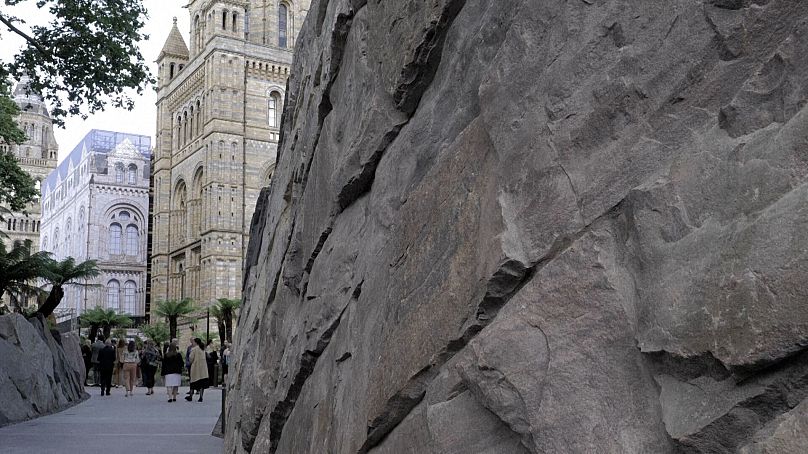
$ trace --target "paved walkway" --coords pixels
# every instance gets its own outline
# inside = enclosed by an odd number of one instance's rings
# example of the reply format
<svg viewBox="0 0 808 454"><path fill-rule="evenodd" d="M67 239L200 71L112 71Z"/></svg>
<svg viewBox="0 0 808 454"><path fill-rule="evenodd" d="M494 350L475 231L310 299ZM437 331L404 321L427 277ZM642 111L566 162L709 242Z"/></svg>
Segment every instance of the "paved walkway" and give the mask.
<svg viewBox="0 0 808 454"><path fill-rule="evenodd" d="M90 387L86 390L93 396L80 404L56 414L45 416L34 420L0 428L0 454L48 454L135 453L139 454L156 453L223 453L223 440L210 435L221 411L221 390L210 388L205 394L204 403L183 401L187 388L181 388L178 402L168 403L164 388L156 388L152 396L144 396L145 388L136 388L134 397L124 397L123 388L113 388L111 397L101 397L99 388Z"/></svg>

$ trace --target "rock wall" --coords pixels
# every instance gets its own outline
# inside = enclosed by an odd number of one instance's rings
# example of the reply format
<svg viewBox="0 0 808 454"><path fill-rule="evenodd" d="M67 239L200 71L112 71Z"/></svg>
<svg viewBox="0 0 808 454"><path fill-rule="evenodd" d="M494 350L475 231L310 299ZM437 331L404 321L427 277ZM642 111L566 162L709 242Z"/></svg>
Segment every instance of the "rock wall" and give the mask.
<svg viewBox="0 0 808 454"><path fill-rule="evenodd" d="M59 342L45 327L42 319L35 318L29 320L18 314L0 316L0 426L33 418L61 410L79 402L86 397L83 386L83 362L80 370L76 370L72 355L65 352L79 350L79 360L81 360L78 338L74 335L61 337Z"/></svg>
<svg viewBox="0 0 808 454"><path fill-rule="evenodd" d="M299 40L285 108L279 159L271 187L262 194L253 222L228 402L226 448L229 453L555 453L792 452L804 443L808 389L808 127L808 3L795 0L564 0L398 0L314 0Z"/></svg>

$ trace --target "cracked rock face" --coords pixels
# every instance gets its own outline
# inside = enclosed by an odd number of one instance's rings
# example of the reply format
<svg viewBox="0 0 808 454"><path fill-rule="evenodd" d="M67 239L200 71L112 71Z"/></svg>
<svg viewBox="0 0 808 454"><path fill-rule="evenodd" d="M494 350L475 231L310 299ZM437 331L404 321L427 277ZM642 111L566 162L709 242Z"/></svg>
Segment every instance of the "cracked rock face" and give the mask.
<svg viewBox="0 0 808 454"><path fill-rule="evenodd" d="M792 453L804 452L808 390L808 114L808 3L794 0L686 1L368 0L313 0L297 49L285 107L279 161L270 189L263 191L253 221L227 410L226 452L331 453Z"/></svg>
<svg viewBox="0 0 808 454"><path fill-rule="evenodd" d="M30 419L61 410L84 399L86 395L83 386L83 363L78 342L78 335L66 335L61 337L60 342L45 328L41 319L28 320L20 314L0 315L0 426Z"/></svg>

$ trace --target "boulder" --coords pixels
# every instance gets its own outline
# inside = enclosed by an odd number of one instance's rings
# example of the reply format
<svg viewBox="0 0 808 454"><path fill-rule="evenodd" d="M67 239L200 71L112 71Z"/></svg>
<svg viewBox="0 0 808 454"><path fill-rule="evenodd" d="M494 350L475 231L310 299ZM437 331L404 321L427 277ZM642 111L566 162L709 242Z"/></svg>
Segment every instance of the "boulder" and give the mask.
<svg viewBox="0 0 808 454"><path fill-rule="evenodd" d="M41 318L33 318L29 320L18 314L0 316L0 403L0 426L33 418L58 411L82 401L87 396L83 388L82 369L76 370L74 364L76 360L74 350L79 350L77 339L74 335L59 339L47 329ZM63 347L64 342L68 344L69 355Z"/></svg>
<svg viewBox="0 0 808 454"><path fill-rule="evenodd" d="M808 2L791 1L499 0L370 1L314 0L297 44L285 107L277 167L270 187L261 194L252 224L243 293L228 388L225 445L228 453L650 453L799 452L808 382L808 157Z"/></svg>

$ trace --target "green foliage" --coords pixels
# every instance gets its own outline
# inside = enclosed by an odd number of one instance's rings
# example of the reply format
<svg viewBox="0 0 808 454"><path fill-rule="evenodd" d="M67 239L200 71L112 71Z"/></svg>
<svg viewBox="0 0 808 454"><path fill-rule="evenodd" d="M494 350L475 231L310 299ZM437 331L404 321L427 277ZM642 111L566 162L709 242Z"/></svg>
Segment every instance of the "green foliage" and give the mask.
<svg viewBox="0 0 808 454"><path fill-rule="evenodd" d="M40 275L47 283L51 285L51 290L45 302L40 307L38 311L46 317L50 315L56 308L61 301L64 294L64 287L69 285L80 286L95 286L95 284L89 284L81 282L99 275L100 271L95 260L89 260L76 264L75 259L70 256L60 261L55 260L50 258L46 259L44 265L40 271ZM109 333L105 331L105 337L108 337Z"/></svg>
<svg viewBox="0 0 808 454"><path fill-rule="evenodd" d="M126 327L131 326L133 322L128 314L118 314L114 309L107 309L100 307L94 307L83 312L80 318L80 322L81 326L90 328L89 337L91 341L95 340L97 329L102 328L104 337L106 338L110 337L112 328L115 327Z"/></svg>
<svg viewBox="0 0 808 454"><path fill-rule="evenodd" d="M142 326L141 330L145 336L155 342L155 344L161 344L169 340L170 336L169 329L166 323L160 322L153 322L149 324Z"/></svg>
<svg viewBox="0 0 808 454"><path fill-rule="evenodd" d="M34 286L37 278L41 276L46 263L50 260L48 252L31 253L32 242L29 240L24 242L15 242L9 250L4 242L0 241L0 299L7 292L12 294L12 301L22 300L24 296L38 293L39 289ZM16 309L21 310L22 306Z"/></svg>
<svg viewBox="0 0 808 454"><path fill-rule="evenodd" d="M221 316L221 320L223 321L224 329L222 333L223 339L232 342L233 328L233 318L234 320L236 310L240 307L241 300L235 299L219 298L215 306L217 311Z"/></svg>
<svg viewBox="0 0 808 454"><path fill-rule="evenodd" d="M6 70L0 65L0 139L8 144L22 144L27 138L25 134L19 127L16 121L14 120L19 113L19 107L11 97L11 85L7 77Z"/></svg>
<svg viewBox="0 0 808 454"><path fill-rule="evenodd" d="M9 152L0 152L0 204L6 205L11 211L23 212L30 202L34 201L39 194L33 178L19 166L17 159Z"/></svg>
<svg viewBox="0 0 808 454"><path fill-rule="evenodd" d="M208 340L215 342L219 340L219 336L217 333L211 332L207 334L204 332L199 332L193 331L192 334L192 338L200 338L203 342L203 343L207 344Z"/></svg>
<svg viewBox="0 0 808 454"><path fill-rule="evenodd" d="M126 328L120 327L119 327L112 330L112 337L116 339L126 338L127 334L127 332Z"/></svg>
<svg viewBox="0 0 808 454"><path fill-rule="evenodd" d="M158 301L155 312L156 315L167 319L169 326L169 334L172 339L177 337L177 323L179 318L187 316L196 310L192 299L188 298L186 298L179 300L172 300Z"/></svg>
<svg viewBox="0 0 808 454"><path fill-rule="evenodd" d="M32 90L40 93L53 106L51 114L57 124L62 125L66 115L80 115L84 118L89 114L102 110L109 102L115 107L131 109L134 103L125 91L132 88L140 95L147 84L154 82L147 65L138 48L138 43L149 38L140 32L147 17L147 11L140 0L37 0L37 7L50 12L50 22L45 26L33 26L27 31L23 21L6 12L0 12L0 21L10 31L24 38L25 46L15 57L13 63L5 63L0 74L0 79L7 80L9 74L18 77L25 73L30 77ZM15 5L22 0L8 0L5 5Z"/></svg>

